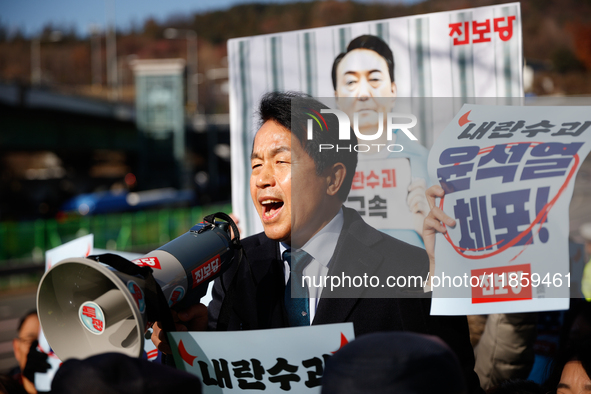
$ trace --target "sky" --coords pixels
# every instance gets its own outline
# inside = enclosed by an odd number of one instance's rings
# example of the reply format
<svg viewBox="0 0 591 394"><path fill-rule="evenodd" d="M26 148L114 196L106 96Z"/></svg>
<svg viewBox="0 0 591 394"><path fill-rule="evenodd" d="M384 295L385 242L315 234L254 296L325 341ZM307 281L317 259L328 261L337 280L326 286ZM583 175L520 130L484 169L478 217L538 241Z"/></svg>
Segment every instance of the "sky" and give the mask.
<svg viewBox="0 0 591 394"><path fill-rule="evenodd" d="M55 26L70 28L73 25L79 35L86 35L93 24L103 28L106 26L108 20L114 15L117 27L126 30L131 26L132 20L139 28L147 18L152 17L159 21L163 21L174 15L183 15L214 10L226 9L236 4L254 2L254 0L0 0L0 23L13 31L18 28L27 36L38 34L46 24L50 22ZM283 3L290 2L290 0L257 0L257 2L274 3Z"/></svg>

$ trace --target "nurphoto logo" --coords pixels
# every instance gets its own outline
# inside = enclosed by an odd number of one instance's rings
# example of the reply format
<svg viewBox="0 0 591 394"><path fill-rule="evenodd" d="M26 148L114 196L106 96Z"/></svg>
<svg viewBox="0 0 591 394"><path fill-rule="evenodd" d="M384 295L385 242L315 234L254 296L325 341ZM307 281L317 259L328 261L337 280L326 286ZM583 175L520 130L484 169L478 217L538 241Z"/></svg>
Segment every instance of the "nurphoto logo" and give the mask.
<svg viewBox="0 0 591 394"><path fill-rule="evenodd" d="M328 130L328 126L322 114L332 114L337 116L339 127L339 140L344 141L351 141L351 126L349 117L345 112L335 109L321 109L319 114L317 111L306 108L312 112L305 112L313 119L308 119L307 124L307 139L312 141L314 121L316 122L322 131ZM397 113L391 112L386 114L386 125L385 129L387 140L392 141L392 135L396 130L400 130L411 140L418 140L409 129L417 125L417 117L413 114ZM399 144L377 144L351 144L347 145L319 144L319 151L328 150L349 150L353 149L357 152L366 152L370 151L372 146L378 150L384 148L391 152L402 152L403 146ZM358 141L374 141L382 139L384 131L384 113L378 113L377 131L373 134L364 134L359 131L359 114L355 112L353 122L353 131ZM400 120L406 120L406 122L400 122Z"/></svg>

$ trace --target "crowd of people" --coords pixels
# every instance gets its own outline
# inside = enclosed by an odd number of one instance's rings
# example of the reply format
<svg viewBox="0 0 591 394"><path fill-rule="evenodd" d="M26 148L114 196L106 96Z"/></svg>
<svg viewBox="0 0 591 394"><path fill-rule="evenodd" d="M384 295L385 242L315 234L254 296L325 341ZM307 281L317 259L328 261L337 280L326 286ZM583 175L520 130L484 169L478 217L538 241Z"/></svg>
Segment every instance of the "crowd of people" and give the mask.
<svg viewBox="0 0 591 394"><path fill-rule="evenodd" d="M434 393L468 393L462 370L456 355L439 337L409 332L390 331L364 335L341 349L327 362L323 377L322 394L400 393L405 394ZM524 347L523 341L506 342L505 346L513 352L513 356L477 353L490 360L489 369L479 371L481 387L489 375L496 376L495 383L482 392L489 394L577 394L591 392L591 303L576 303L565 315L567 323L559 333L560 341L551 364L544 366L544 381L538 382L526 379L534 364L532 357L525 357L517 352ZM83 360L72 359L63 364L54 380L51 393L85 393L89 394L118 393L200 393L202 389L200 380L195 376L166 366L114 353L108 353ZM42 354L36 350L39 322L35 311L29 311L21 319L13 343L14 353L19 365L5 375L0 375L0 393L15 394L35 394L34 375L47 369ZM511 361L518 367L511 368ZM27 358L32 351L32 359Z"/></svg>

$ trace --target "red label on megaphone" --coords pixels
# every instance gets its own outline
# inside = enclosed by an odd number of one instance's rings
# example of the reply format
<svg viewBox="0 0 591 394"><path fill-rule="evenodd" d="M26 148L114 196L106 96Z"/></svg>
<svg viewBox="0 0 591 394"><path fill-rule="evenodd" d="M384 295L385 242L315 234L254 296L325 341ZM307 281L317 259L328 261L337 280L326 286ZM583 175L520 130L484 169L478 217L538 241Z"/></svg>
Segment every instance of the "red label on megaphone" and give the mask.
<svg viewBox="0 0 591 394"><path fill-rule="evenodd" d="M155 269L161 269L161 266L159 261L157 257L143 257L143 258L132 260L133 263L141 267L142 266L148 266Z"/></svg>
<svg viewBox="0 0 591 394"><path fill-rule="evenodd" d="M85 328L89 331L94 334L99 335L103 333L105 328L105 321L104 314L101 308L97 304L93 302L87 301L80 306L79 313L79 317L81 322Z"/></svg>
<svg viewBox="0 0 591 394"><path fill-rule="evenodd" d="M200 266L192 270L193 285L191 286L194 288L209 278L214 275L219 271L221 267L220 260L220 255L218 254Z"/></svg>

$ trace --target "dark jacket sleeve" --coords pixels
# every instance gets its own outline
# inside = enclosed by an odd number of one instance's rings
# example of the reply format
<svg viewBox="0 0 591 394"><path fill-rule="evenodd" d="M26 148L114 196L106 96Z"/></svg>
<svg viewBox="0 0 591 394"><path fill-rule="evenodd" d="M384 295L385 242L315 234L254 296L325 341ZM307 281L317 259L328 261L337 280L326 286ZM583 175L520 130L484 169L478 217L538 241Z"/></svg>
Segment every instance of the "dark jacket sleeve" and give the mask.
<svg viewBox="0 0 591 394"><path fill-rule="evenodd" d="M285 327L286 322L284 316L283 297L285 285L283 279L283 263L278 258L278 243L268 239L262 233L243 239L242 244L245 252L239 264L235 263L219 278L215 280L212 294L213 298L208 308L208 330L220 330L220 326L227 330L263 329Z"/></svg>
<svg viewBox="0 0 591 394"><path fill-rule="evenodd" d="M219 278L215 280L212 292L212 300L208 306L208 330L213 331L217 330L217 324L220 311L224 296L221 284Z"/></svg>

